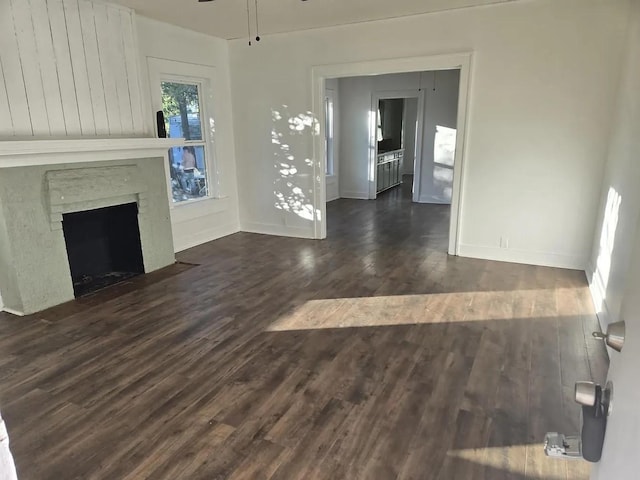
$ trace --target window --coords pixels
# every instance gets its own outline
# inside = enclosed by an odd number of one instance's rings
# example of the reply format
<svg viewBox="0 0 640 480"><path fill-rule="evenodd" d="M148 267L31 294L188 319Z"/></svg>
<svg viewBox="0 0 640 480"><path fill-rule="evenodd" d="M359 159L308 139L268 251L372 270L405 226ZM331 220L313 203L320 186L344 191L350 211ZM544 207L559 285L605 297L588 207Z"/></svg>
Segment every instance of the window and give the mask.
<svg viewBox="0 0 640 480"><path fill-rule="evenodd" d="M457 129L437 125L434 143L434 168L433 173L434 181L434 185L441 188L447 198L451 198L453 186L454 167Z"/></svg>
<svg viewBox="0 0 640 480"><path fill-rule="evenodd" d="M325 98L325 140L326 162L326 175L334 175L334 159L335 155L334 150L334 106L333 91L327 91L327 95Z"/></svg>
<svg viewBox="0 0 640 480"><path fill-rule="evenodd" d="M182 202L210 196L210 185L208 164L209 158L207 140L203 122L202 105L201 84L197 83L174 81L162 81L162 108L165 118L165 125L168 137L173 138L185 138L186 146L170 148L168 157L171 182L171 195L174 203Z"/></svg>

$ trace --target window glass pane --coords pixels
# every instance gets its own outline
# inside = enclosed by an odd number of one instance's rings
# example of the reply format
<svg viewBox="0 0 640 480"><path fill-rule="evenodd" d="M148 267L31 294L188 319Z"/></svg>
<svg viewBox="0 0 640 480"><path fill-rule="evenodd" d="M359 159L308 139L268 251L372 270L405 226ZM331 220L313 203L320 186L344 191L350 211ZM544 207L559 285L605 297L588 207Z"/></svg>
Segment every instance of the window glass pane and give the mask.
<svg viewBox="0 0 640 480"><path fill-rule="evenodd" d="M453 167L455 158L456 136L457 131L454 129L438 125L436 128L436 132L434 144L434 163L452 167Z"/></svg>
<svg viewBox="0 0 640 480"><path fill-rule="evenodd" d="M186 146L184 147L174 147L169 150L169 159L171 179L172 197L175 203L208 196L208 190L205 151L204 146Z"/></svg>
<svg viewBox="0 0 640 480"><path fill-rule="evenodd" d="M173 82L162 82L162 103L166 129L169 138L184 138L187 140L203 140L200 113L200 106L198 86L195 84L189 84Z"/></svg>
<svg viewBox="0 0 640 480"><path fill-rule="evenodd" d="M333 102L331 98L327 97L325 100L325 132L326 136L325 140L326 154L326 175L333 175L334 151L334 119Z"/></svg>

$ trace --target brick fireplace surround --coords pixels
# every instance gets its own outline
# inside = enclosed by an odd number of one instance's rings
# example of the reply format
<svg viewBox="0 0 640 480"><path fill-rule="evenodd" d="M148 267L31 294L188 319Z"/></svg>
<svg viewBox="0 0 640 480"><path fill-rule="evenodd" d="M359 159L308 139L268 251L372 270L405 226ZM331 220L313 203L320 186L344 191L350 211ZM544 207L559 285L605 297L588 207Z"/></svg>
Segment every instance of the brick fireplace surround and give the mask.
<svg viewBox="0 0 640 480"><path fill-rule="evenodd" d="M175 262L166 179L164 154L170 146L176 145L180 139L132 139L49 140L11 141L0 142L0 293L5 311L19 315L30 314L73 299L74 293L62 225L64 214L136 202L138 209L138 219L145 272L151 272Z"/></svg>

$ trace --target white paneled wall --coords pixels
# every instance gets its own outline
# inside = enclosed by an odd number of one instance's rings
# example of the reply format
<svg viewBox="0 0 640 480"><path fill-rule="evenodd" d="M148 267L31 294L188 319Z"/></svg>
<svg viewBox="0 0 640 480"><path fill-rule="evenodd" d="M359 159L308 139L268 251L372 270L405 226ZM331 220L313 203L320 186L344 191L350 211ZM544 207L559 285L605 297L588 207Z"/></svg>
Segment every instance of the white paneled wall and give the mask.
<svg viewBox="0 0 640 480"><path fill-rule="evenodd" d="M144 134L143 112L133 11L118 6L84 0L0 0L0 138L35 136L139 136Z"/></svg>

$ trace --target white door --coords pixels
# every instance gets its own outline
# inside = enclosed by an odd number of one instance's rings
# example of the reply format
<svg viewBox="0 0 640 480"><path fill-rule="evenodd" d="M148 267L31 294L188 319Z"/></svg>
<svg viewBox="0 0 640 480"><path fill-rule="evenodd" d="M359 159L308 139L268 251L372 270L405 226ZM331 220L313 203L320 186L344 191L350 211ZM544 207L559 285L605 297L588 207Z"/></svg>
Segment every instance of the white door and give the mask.
<svg viewBox="0 0 640 480"><path fill-rule="evenodd" d="M636 232L634 250L621 311L621 317L626 323L626 341L621 353L610 351L610 366L608 378L614 384L613 411L608 420L604 448L601 462L594 467L594 478L599 480L618 479L630 480L640 478L640 458L638 454L640 446L640 285L640 228Z"/></svg>

